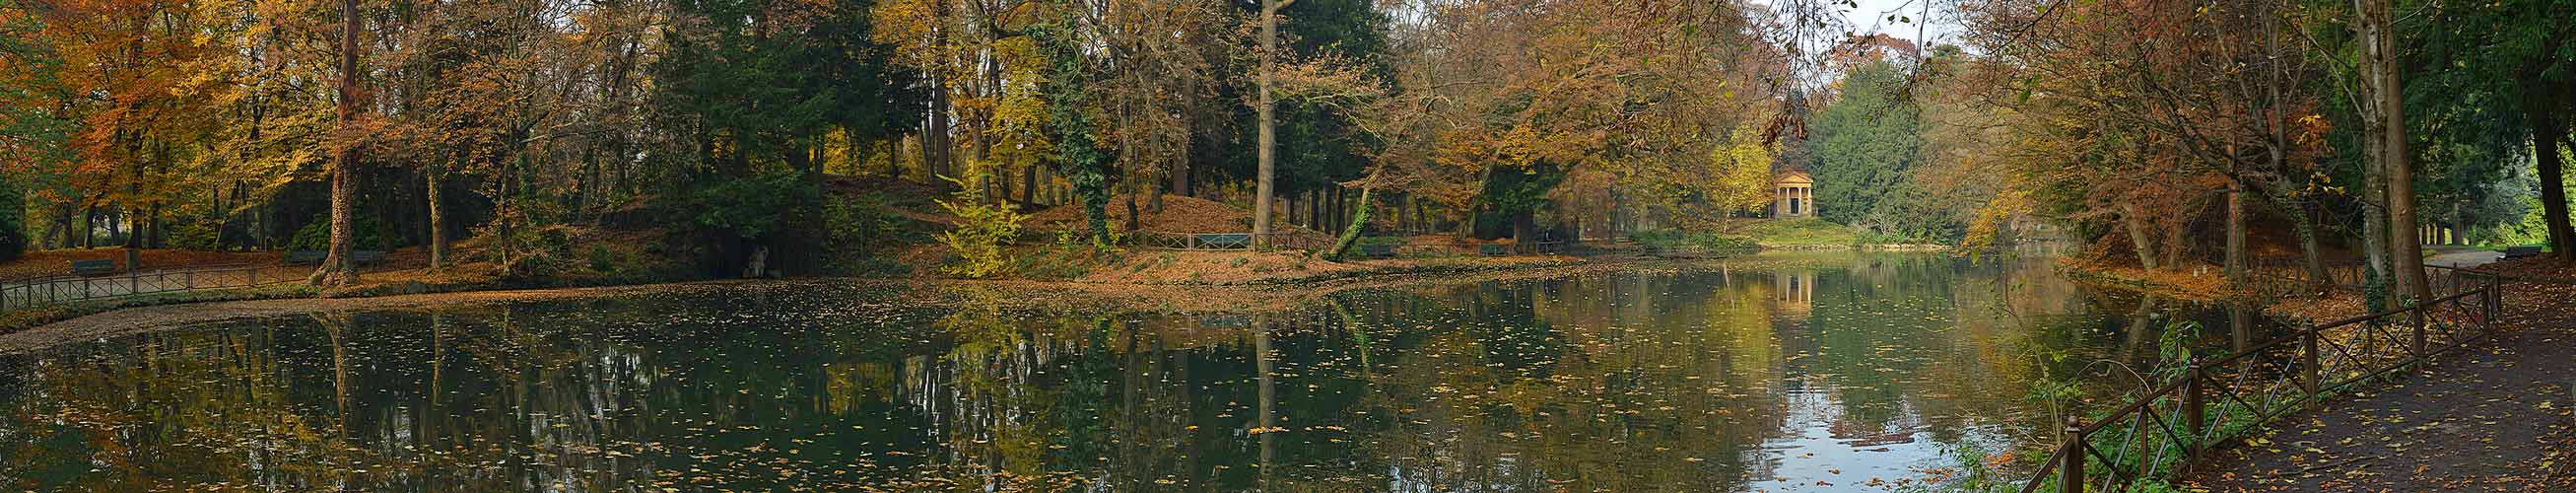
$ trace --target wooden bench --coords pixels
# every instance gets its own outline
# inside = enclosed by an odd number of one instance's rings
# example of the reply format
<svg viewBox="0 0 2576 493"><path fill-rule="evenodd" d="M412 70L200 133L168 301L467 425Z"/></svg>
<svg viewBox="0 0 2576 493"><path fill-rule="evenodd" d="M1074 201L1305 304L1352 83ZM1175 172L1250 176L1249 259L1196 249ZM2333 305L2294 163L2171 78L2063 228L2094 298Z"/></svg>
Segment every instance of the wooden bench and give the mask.
<svg viewBox="0 0 2576 493"><path fill-rule="evenodd" d="M381 264L385 261L386 252L382 251L356 251L352 253L352 262L356 265L364 266Z"/></svg>
<svg viewBox="0 0 2576 493"><path fill-rule="evenodd" d="M2539 246L2512 246L2504 248L2504 259L2514 259L2538 256L2543 248Z"/></svg>
<svg viewBox="0 0 2576 493"><path fill-rule="evenodd" d="M69 269L73 274L85 276L98 276L112 274L118 270L115 260L76 260L70 262Z"/></svg>
<svg viewBox="0 0 2576 493"><path fill-rule="evenodd" d="M292 251L285 253L282 260L287 264L292 265L306 265L319 263L326 258L328 252L324 251Z"/></svg>

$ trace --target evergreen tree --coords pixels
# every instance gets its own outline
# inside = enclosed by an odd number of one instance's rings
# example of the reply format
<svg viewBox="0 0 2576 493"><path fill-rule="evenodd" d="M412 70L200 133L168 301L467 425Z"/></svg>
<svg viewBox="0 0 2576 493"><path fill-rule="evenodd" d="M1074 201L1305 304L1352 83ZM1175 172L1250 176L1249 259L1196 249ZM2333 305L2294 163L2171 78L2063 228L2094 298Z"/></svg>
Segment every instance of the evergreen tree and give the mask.
<svg viewBox="0 0 2576 493"><path fill-rule="evenodd" d="M0 179L0 261L15 259L25 251L27 246L23 217L25 202L17 181L13 179Z"/></svg>
<svg viewBox="0 0 2576 493"><path fill-rule="evenodd" d="M685 0L672 6L687 20L668 27L669 52L653 66L657 80L655 100L663 119L694 152L677 165L681 179L668 180L674 196L685 197L697 223L729 238L728 258L747 263L759 248L771 250L780 269L792 274L816 272L820 268L821 192L822 163L817 159L826 137L837 132L856 142L873 142L914 125L924 98L918 88L894 82L918 80L890 62L891 48L869 38L869 0L794 2L779 0Z"/></svg>
<svg viewBox="0 0 2576 493"><path fill-rule="evenodd" d="M1919 160L1923 127L1916 106L1896 93L1904 83L1902 69L1885 61L1874 61L1855 67L1841 83L1838 97L1812 116L1805 165L1815 181L1816 209L1821 218L1896 236L1939 236L1946 228L1924 227L1942 221L1936 212L1923 207L1924 192L1914 188L1909 176Z"/></svg>

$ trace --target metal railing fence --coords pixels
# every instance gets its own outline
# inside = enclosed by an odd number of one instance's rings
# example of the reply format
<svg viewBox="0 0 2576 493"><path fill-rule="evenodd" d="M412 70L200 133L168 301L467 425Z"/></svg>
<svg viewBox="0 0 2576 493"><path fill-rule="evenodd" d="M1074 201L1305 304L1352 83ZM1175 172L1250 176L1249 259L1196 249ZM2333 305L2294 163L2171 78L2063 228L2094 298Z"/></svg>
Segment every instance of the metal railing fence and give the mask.
<svg viewBox="0 0 2576 493"><path fill-rule="evenodd" d="M54 276L0 285L0 312L89 300L121 298L154 294L208 289L249 287L301 281L305 278L299 272L310 271L306 268L269 266L231 265L225 266L123 273L98 276Z"/></svg>

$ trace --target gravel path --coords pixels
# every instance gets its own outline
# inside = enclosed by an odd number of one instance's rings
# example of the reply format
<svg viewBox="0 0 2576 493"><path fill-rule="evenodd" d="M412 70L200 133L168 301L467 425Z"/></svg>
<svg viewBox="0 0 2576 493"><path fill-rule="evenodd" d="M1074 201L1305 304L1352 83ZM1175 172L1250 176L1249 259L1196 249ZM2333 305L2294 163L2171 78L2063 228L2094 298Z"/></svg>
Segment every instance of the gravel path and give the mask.
<svg viewBox="0 0 2576 493"><path fill-rule="evenodd" d="M2341 491L2366 492L2467 491L2535 492L2571 490L2569 447L2576 444L2576 308L2576 286L2533 283L2508 284L2502 328L2491 340L2437 358L2424 372L2387 383L2357 385L2353 394L2332 398L2319 408L2295 413L2275 423L2266 438L2214 452L2185 483L2217 492L2264 491Z"/></svg>

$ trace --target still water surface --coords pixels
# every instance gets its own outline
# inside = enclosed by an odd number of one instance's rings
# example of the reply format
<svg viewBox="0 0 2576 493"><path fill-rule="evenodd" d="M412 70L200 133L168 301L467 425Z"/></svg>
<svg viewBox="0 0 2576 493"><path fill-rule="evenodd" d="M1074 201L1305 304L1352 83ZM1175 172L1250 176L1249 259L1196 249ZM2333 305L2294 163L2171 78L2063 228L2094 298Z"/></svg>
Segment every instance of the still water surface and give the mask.
<svg viewBox="0 0 2576 493"><path fill-rule="evenodd" d="M881 290L803 284L613 299L331 314L227 323L0 356L0 491L848 491L852 490L1349 491L1880 491L1937 476L1965 450L2001 451L2038 436L2049 416L2030 389L2043 374L2072 372L2063 361L2153 354L2136 296L2079 287L2053 276L2044 257L1974 263L1936 255L1814 254L1536 279L1350 290L1274 312L1183 315L895 305Z"/></svg>

